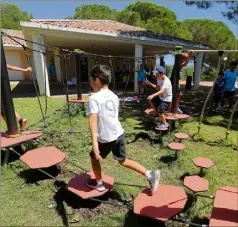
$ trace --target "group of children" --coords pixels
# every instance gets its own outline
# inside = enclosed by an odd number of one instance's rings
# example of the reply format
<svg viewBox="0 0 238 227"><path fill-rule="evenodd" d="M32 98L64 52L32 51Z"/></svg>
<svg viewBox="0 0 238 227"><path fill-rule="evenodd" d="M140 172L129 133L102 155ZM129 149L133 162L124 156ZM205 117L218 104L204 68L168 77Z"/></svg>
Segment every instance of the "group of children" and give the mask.
<svg viewBox="0 0 238 227"><path fill-rule="evenodd" d="M87 108L87 114L89 117L89 126L91 134L92 144L92 149L90 153L91 163L95 178L88 179L86 183L89 187L101 191L106 191L102 175L100 161L106 158L111 151L114 159L118 161L119 164L134 171L135 171L145 177L151 188L152 195L157 190L160 179L160 170L149 170L137 162L127 159L126 152L124 131L119 120L119 98L108 88L112 78L112 73L110 67L103 65L95 65L90 74L90 83L95 93L89 97ZM138 85L141 87L147 85L153 87L157 91L153 94L147 97L151 106L158 114L162 123L160 126L161 128L168 127L164 115L164 113L169 111L170 105L172 101L172 85L170 80L166 75L166 69L161 66L157 66L153 72L157 80L157 84L154 84L145 79L144 75L142 75L143 67L138 70ZM233 63L231 65L231 70L225 72L224 80L221 78L223 74L219 74L219 78L216 83L214 91L214 102L217 102L222 97L224 87L224 97L232 97L235 93L235 82L237 74L235 71L237 64ZM193 53L189 52L190 53L183 56L180 69L186 65ZM176 103L180 103L178 99Z"/></svg>
<svg viewBox="0 0 238 227"><path fill-rule="evenodd" d="M162 66L157 66L153 73L156 79L156 84L152 83L151 82L147 80L147 74L148 74L144 69L143 65L141 64L139 69L135 70L138 74L137 78L137 82L139 90L139 94L141 97L142 91L143 93L146 85L151 87L158 91L155 91L157 92L153 94L149 96L148 95L148 100L151 106L158 115L162 123L157 127L160 128L165 128L169 127L164 116L163 113L168 112L170 112L171 108L172 100L172 87L176 85L173 84L174 78L176 75L174 68L173 70L170 79L167 77L166 73L166 69ZM193 54L193 52L189 50L189 53L184 53L181 55L180 66L180 72L187 65ZM182 94L180 90L180 82L179 84L179 89L178 94L176 98L176 109L177 113L183 113L179 106L180 101ZM178 79L180 80L180 76Z"/></svg>
<svg viewBox="0 0 238 227"><path fill-rule="evenodd" d="M108 88L112 78L111 71L109 67L105 65L95 65L90 74L90 82L92 87L95 92L88 100L87 113L89 116L89 125L92 141L92 150L90 153L91 163L95 178L91 179L88 179L87 183L88 187L95 189L99 191L104 191L105 187L103 181L100 162L102 159L106 158L109 153L112 152L114 159L118 161L120 165L135 171L145 177L149 183L152 195L157 190L160 179L160 170L148 170L137 162L127 159L126 154L124 131L118 119L119 111L119 98L111 91ZM140 91L147 85L152 87L157 90L153 95L148 96L148 100L152 107L158 114L162 123L159 127L168 127L164 114L165 112L169 111L170 105L172 101L172 85L170 80L166 75L166 69L161 66L157 66L153 72L157 81L157 85L146 80L146 72L141 64L140 68L136 70L138 74L137 80ZM184 55L181 61L181 69L188 63L189 57L192 53L188 55Z"/></svg>
<svg viewBox="0 0 238 227"><path fill-rule="evenodd" d="M236 62L231 62L230 67L230 69L224 72L219 72L218 77L215 83L213 91L213 95L211 105L211 109L215 114L218 109L218 105L220 104L220 111L223 112L224 108L225 101L227 100L229 105L229 111L232 112L232 108L234 100L235 94L235 87L236 77L238 76L238 72L234 70L236 70L238 63Z"/></svg>
<svg viewBox="0 0 238 227"><path fill-rule="evenodd" d="M152 195L157 190L160 179L160 170L148 170L137 162L127 159L126 154L124 131L118 119L119 111L119 99L108 87L111 81L111 71L109 67L104 65L95 65L90 74L90 82L92 87L95 92L88 100L87 113L89 116L89 124L92 141L92 149L90 153L91 163L95 178L87 180L88 187L95 189L99 191L104 191L105 187L103 181L100 162L102 159L106 158L111 151L114 159L118 161L120 165L135 171L145 177L149 183ZM148 100L151 106L158 114L162 123L160 126L161 128L168 127L163 113L168 112L172 101L172 85L170 80L166 75L166 69L161 66L157 66L153 72L157 80L157 84L154 84L145 79L143 72L143 66L141 66L139 70L137 81L140 88L146 85L150 86L157 90L154 94L148 96ZM217 86L221 87L225 86L225 90L224 97L231 97L235 92L235 88L234 84L237 75L234 71L236 67L235 63L232 63L230 71L225 72L225 84L224 86L220 75L215 87L216 100L221 94L221 90L216 88ZM192 51L188 54L184 55L181 61L180 69L186 65L192 55Z"/></svg>

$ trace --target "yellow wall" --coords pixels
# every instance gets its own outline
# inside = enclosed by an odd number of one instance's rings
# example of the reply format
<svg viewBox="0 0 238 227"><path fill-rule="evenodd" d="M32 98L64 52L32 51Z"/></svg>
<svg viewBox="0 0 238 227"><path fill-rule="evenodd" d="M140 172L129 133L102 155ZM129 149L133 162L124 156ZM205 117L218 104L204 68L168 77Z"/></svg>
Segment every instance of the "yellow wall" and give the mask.
<svg viewBox="0 0 238 227"><path fill-rule="evenodd" d="M4 48L6 54L7 53L16 53L20 54L21 62L22 69L23 68L27 68L29 66L27 60L25 53L25 51L20 49L8 49ZM29 72L24 72L24 79L26 80L30 80L30 76ZM28 51L27 52L29 56L32 55L32 52Z"/></svg>

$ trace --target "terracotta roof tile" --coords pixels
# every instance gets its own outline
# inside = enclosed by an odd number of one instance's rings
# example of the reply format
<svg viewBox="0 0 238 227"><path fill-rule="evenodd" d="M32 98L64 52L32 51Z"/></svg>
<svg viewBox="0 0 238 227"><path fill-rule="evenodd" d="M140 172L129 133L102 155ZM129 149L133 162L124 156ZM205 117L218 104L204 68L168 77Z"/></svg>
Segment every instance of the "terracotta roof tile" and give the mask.
<svg viewBox="0 0 238 227"><path fill-rule="evenodd" d="M2 29L6 34L22 38L24 38L23 32L20 30L14 30L6 29ZM7 36L3 36L3 44L8 45L18 46L20 45L8 37ZM25 41L14 38L15 39L20 43L26 46L26 42Z"/></svg>
<svg viewBox="0 0 238 227"><path fill-rule="evenodd" d="M170 41L179 42L192 45L202 45L198 43L168 35L155 32L149 31L143 28L133 26L114 21L108 20L42 20L38 19L36 20L30 20L33 22L48 25L63 27L67 27L83 29L89 30L106 32L126 35L140 37L144 36L143 37L162 40Z"/></svg>

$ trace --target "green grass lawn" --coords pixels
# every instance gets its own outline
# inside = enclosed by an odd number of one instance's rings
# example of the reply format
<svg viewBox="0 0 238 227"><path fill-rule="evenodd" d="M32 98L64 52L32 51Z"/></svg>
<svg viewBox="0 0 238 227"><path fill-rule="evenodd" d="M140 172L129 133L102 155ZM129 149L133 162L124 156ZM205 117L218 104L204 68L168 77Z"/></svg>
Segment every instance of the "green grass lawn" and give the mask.
<svg viewBox="0 0 238 227"><path fill-rule="evenodd" d="M41 175L36 173L33 175L25 165L16 159L7 166L2 166L1 195L2 204L1 215L2 226L60 226L64 225L83 226L164 226L160 223L154 222L148 219L136 217L131 211L104 204L96 207L92 207L76 197L68 194L62 189L55 193L54 180L46 179L40 179ZM162 173L161 184L173 184L183 187L183 179L185 175L199 174L199 169L193 165L192 159L198 156L205 157L212 159L216 165L207 171L204 177L209 180L209 190L203 194L214 195L217 189L222 186L238 186L237 171L237 132L238 122L234 121L233 128L228 141L224 141L226 129L227 116L206 116L204 124L199 135L195 135L192 139L183 142L186 147L177 160L171 161L170 156L174 154L166 148L167 144L173 140L173 136L167 134L163 139L164 143L162 146L153 140L157 135L151 129L145 128L139 116L139 110L136 106L128 110L127 119L123 121L123 114L121 114L122 123L126 133L127 149L128 158L135 160L150 169L160 169ZM87 117L79 111L78 105L72 105L72 125L74 130L82 132L75 134L49 133L53 132L63 132L69 130L69 123L65 98L48 98L48 115L61 107L62 111L57 113L47 120L47 124L58 118L59 120L45 129L47 133L35 143L24 144L23 148L27 150L42 146L56 146L68 155L68 159L87 170L91 170L89 155L91 144ZM119 166L113 159L111 154L107 159L102 162L103 171L109 175L114 176L117 183L114 187L109 199L114 202L118 200L124 203L131 203L141 189L139 188L126 186L118 183L123 183L139 185L147 185L146 180L136 173ZM189 201L181 217L206 224L210 217L213 204L212 199L198 198L194 202L189 195ZM41 119L39 106L36 98L14 98L15 108L20 114L28 119L30 125ZM78 173L82 173L83 171L64 161L61 165L61 171L58 177L67 181ZM178 131L194 135L197 131L198 122L193 118L183 124L183 128L178 128ZM42 107L45 111L45 99L41 97ZM178 223L172 222L168 226L183 226ZM6 125L2 123L2 130L6 130ZM190 190L186 189L187 194L191 195ZM32 126L32 130L37 129ZM39 178L38 182L33 182ZM12 159L16 158L12 155Z"/></svg>

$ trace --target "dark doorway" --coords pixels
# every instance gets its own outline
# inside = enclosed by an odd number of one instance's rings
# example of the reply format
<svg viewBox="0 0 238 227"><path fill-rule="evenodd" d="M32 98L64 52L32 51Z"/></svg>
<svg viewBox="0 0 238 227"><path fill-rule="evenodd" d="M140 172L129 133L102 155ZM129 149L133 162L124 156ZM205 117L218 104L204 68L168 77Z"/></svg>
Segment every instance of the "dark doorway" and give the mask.
<svg viewBox="0 0 238 227"><path fill-rule="evenodd" d="M81 76L82 82L89 82L88 73L88 61L87 57L82 57L80 58Z"/></svg>

